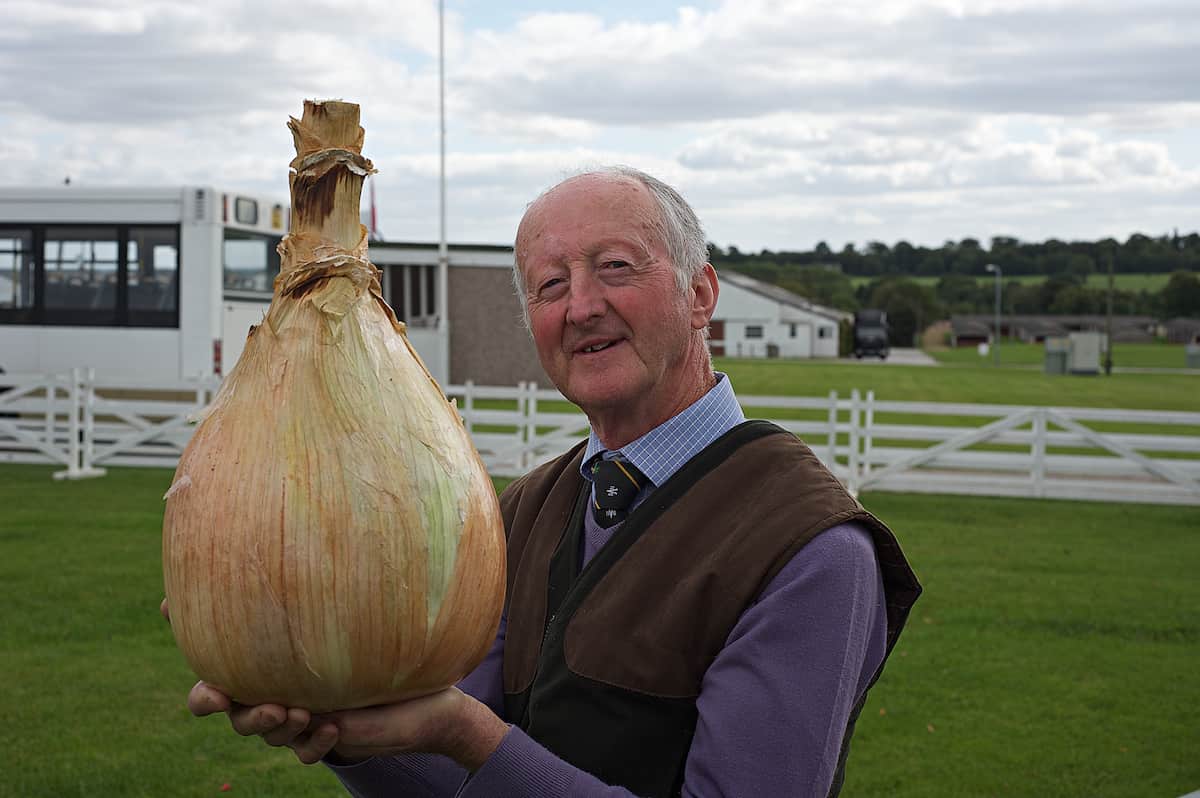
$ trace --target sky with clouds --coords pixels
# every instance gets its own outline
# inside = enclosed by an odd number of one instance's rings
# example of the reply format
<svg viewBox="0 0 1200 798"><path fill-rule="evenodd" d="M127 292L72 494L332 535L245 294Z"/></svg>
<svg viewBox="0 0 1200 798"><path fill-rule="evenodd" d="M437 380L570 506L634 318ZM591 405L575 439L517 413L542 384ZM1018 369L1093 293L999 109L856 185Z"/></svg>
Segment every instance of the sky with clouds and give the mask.
<svg viewBox="0 0 1200 798"><path fill-rule="evenodd" d="M846 0L837 3L731 0L705 2L524 0L445 0L448 238L453 242L510 243L525 203L564 175L588 166L623 162L675 184L698 210L711 241L752 251L883 241L933 245L965 237L1075 240L1195 231L1200 223L1200 3L1192 0ZM0 39L0 185L72 185L200 184L285 198L292 145L286 122L308 98L339 98L361 103L367 155L375 162L379 227L388 240L435 241L438 235L438 3L430 0L186 0L5 0Z"/></svg>

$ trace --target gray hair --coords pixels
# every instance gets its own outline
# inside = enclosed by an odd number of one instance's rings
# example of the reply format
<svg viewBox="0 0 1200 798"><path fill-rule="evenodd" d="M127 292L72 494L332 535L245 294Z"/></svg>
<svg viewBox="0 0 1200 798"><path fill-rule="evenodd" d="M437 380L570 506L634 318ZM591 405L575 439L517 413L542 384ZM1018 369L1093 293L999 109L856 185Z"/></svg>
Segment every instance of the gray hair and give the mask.
<svg viewBox="0 0 1200 798"><path fill-rule="evenodd" d="M675 272L676 283L681 293L686 292L692 281L708 261L708 244L697 214L675 188L642 171L625 165L613 165L579 172L568 177L540 193L527 207L527 211L561 185L579 178L596 176L637 181L648 190L659 212L659 220L663 241ZM527 299L519 250L514 242L514 268L512 274L514 289L520 301L525 325L529 326Z"/></svg>

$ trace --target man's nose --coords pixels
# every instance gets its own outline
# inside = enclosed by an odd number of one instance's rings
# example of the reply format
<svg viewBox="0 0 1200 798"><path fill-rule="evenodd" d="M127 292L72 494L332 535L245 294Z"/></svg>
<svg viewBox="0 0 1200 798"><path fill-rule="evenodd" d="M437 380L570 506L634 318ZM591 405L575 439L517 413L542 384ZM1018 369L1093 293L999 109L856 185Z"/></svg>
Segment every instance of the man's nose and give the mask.
<svg viewBox="0 0 1200 798"><path fill-rule="evenodd" d="M572 277L570 282L567 313L567 321L572 324L581 325L601 316L606 312L607 302L605 297L603 284L591 272L583 272Z"/></svg>

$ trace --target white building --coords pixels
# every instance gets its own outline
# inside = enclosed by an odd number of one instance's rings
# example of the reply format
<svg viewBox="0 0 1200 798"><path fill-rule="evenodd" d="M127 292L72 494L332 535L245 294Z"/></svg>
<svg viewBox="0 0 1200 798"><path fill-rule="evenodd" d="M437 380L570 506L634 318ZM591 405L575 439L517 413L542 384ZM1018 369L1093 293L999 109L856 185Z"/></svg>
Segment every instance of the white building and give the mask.
<svg viewBox="0 0 1200 798"><path fill-rule="evenodd" d="M718 301L710 328L710 346L713 354L735 357L835 358L838 354L839 321L852 321L852 314L817 305L787 290L732 271L720 270L718 274L720 286Z"/></svg>

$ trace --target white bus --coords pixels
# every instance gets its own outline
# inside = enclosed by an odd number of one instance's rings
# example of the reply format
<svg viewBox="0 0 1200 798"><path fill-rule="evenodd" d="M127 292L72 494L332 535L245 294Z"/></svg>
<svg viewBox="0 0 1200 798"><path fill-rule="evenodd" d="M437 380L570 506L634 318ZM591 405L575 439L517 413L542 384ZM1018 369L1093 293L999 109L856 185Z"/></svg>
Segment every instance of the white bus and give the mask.
<svg viewBox="0 0 1200 798"><path fill-rule="evenodd" d="M218 376L229 369L240 355L249 326L259 322L270 300L273 280L280 266L276 247L288 228L290 210L283 202L196 186L161 188L94 188L67 186L52 188L0 188L0 368L10 373L51 373L87 365L106 376L141 381L167 381Z"/></svg>

